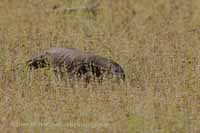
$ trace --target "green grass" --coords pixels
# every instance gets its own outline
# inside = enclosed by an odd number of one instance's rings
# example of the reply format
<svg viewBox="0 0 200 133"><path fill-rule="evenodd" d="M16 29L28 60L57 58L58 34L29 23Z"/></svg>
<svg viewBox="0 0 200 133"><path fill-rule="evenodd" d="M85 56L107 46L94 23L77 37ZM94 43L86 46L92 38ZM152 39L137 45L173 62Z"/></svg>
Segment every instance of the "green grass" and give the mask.
<svg viewBox="0 0 200 133"><path fill-rule="evenodd" d="M55 5L60 5L68 7L77 7L82 5L88 1L74 0L28 0L0 0L0 128L1 132L81 132L108 132L151 133L196 133L200 132L200 43L200 32L197 30L200 25L200 2L197 0L137 0L102 0L96 15L86 11L82 12L65 13L61 10L55 11L51 8ZM72 47L81 49L83 51L92 52L99 55L110 58L121 64L125 71L127 79L125 83L119 84L108 81L104 82L102 85L92 84L85 88L82 83L77 83L72 89L68 83L61 81L57 81L52 72L47 69L38 70L33 72L29 72L26 67L22 65L15 71L10 71L21 63L22 64L34 54L51 47Z"/></svg>

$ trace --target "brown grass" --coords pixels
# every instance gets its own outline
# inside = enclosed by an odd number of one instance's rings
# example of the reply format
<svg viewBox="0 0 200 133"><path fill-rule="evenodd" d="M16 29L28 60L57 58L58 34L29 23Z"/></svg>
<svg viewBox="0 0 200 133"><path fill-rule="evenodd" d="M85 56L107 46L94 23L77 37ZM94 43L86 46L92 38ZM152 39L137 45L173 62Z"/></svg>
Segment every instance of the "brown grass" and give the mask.
<svg viewBox="0 0 200 133"><path fill-rule="evenodd" d="M96 132L163 133L200 133L200 127L200 27L200 19L199 15L200 11L200 2L197 0L102 0L96 15L89 12L75 12L70 14L52 10L53 5L62 5L68 7L77 7L87 2L80 0L0 0L0 128L1 132L42 132L40 133L49 132ZM82 83L77 83L75 87L71 88L67 83L61 81L57 81L51 71L44 69L33 72L29 72L25 67L21 67L13 72L11 70L31 57L34 53L50 47L73 47L78 48L84 51L91 51L99 55L111 58L121 64L125 70L127 77L126 83L120 85L112 82L107 81L102 85L92 84L86 88L82 87Z"/></svg>

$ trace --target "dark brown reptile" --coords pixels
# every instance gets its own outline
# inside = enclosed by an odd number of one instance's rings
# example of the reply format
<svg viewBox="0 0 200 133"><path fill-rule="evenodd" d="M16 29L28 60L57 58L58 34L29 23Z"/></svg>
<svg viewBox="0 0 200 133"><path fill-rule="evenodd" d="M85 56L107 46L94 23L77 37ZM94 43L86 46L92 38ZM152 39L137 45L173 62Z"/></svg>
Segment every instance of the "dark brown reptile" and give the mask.
<svg viewBox="0 0 200 133"><path fill-rule="evenodd" d="M82 78L87 82L88 82L92 79L96 79L100 81L106 77L111 77L120 80L125 80L125 75L124 71L121 66L112 60L96 55L90 53L86 53L74 48L51 48L47 50L46 50L40 54L37 55L32 57L31 59L26 62L31 69L36 69L46 67L52 67L56 75L57 76L62 79L67 74L70 78L74 78L75 77L79 79Z"/></svg>

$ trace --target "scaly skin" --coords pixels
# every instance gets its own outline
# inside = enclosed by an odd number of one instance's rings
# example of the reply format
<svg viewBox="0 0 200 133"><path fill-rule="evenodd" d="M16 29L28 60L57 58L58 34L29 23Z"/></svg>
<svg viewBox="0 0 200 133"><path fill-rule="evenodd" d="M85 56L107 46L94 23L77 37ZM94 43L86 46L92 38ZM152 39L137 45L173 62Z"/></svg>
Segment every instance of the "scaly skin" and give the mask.
<svg viewBox="0 0 200 133"><path fill-rule="evenodd" d="M68 74L70 78L74 78L75 77L80 78L84 78L85 81L88 82L92 79L91 78L95 79L102 80L105 75L111 75L118 79L125 80L125 76L124 71L121 66L112 60L96 55L89 53L85 53L77 49L71 48L52 48L45 51L38 55L32 57L32 59L31 59L26 62L31 69L37 69L50 66L51 67L52 67L56 75L62 78L67 74Z"/></svg>

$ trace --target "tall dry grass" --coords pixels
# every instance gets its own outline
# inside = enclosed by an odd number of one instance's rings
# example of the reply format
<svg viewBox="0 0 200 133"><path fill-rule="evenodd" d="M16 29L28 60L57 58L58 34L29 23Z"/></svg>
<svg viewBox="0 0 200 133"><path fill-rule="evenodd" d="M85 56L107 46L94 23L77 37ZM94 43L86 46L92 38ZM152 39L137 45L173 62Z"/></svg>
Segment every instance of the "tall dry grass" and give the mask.
<svg viewBox="0 0 200 133"><path fill-rule="evenodd" d="M79 0L0 0L0 128L1 132L42 132L102 132L157 133L200 133L200 35L199 27L200 23L200 2L196 0L106 0L102 0L98 11L94 14L88 11L80 12L65 13L61 10L53 10L52 8L56 5L64 7L78 7L88 2ZM47 69L38 70L30 73L23 65L11 72L18 64L22 64L34 54L42 50L51 47L71 47L78 48L84 51L91 51L96 54L111 58L121 64L125 70L127 79L125 83L119 84L108 81L104 82L102 85L92 84L85 89L81 83L77 83L72 89L66 82L56 81L52 72Z"/></svg>

